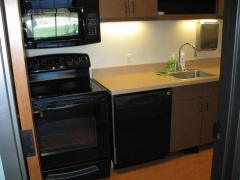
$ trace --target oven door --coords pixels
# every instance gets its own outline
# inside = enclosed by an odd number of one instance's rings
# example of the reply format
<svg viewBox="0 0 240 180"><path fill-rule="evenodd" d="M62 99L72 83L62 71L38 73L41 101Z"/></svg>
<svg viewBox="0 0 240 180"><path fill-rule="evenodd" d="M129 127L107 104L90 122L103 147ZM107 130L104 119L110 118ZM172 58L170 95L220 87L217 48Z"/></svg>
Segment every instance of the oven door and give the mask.
<svg viewBox="0 0 240 180"><path fill-rule="evenodd" d="M83 96L75 96L37 100L33 102L34 112L36 113L34 119L36 128L36 132L41 163L43 171L55 168L74 165L109 158L109 149L108 126L107 96L105 95Z"/></svg>

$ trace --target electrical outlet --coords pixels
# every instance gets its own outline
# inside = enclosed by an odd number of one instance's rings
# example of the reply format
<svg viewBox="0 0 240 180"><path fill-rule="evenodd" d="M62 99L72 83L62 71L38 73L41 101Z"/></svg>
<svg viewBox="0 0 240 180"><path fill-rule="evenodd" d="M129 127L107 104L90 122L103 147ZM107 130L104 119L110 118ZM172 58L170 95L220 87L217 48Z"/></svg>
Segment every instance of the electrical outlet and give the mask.
<svg viewBox="0 0 240 180"><path fill-rule="evenodd" d="M126 54L125 57L126 61L126 65L132 65L132 54Z"/></svg>

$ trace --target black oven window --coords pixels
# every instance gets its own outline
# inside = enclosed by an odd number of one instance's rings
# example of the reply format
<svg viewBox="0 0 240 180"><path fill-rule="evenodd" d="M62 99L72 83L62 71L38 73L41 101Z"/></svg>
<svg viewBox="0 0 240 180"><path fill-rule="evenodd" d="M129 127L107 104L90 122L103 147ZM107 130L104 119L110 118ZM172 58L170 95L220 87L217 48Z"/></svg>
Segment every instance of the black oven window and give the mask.
<svg viewBox="0 0 240 180"><path fill-rule="evenodd" d="M97 145L96 132L96 125L95 118L74 118L70 119L66 119L58 121L54 121L50 123L47 123L37 127L38 141L40 152L42 156L45 155L57 153L76 149L82 149L91 147L95 147Z"/></svg>

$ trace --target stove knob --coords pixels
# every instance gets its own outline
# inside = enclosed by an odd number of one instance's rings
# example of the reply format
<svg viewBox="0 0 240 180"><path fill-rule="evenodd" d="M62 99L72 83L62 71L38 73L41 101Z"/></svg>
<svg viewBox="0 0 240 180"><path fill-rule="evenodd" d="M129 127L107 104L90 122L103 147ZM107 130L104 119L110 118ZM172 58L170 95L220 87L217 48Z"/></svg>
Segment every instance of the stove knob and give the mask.
<svg viewBox="0 0 240 180"><path fill-rule="evenodd" d="M40 64L38 60L37 59L33 59L35 60L32 60L32 66L35 68L37 68Z"/></svg>
<svg viewBox="0 0 240 180"><path fill-rule="evenodd" d="M41 66L46 66L47 65L47 61L44 59L42 59L41 62Z"/></svg>
<svg viewBox="0 0 240 180"><path fill-rule="evenodd" d="M75 64L77 65L81 62L81 58L78 56L76 56L74 60Z"/></svg>
<svg viewBox="0 0 240 180"><path fill-rule="evenodd" d="M66 61L68 65L72 65L73 63L73 58L69 56L70 57L67 57Z"/></svg>
<svg viewBox="0 0 240 180"><path fill-rule="evenodd" d="M81 59L81 64L87 65L87 64L89 60L87 56L82 56Z"/></svg>

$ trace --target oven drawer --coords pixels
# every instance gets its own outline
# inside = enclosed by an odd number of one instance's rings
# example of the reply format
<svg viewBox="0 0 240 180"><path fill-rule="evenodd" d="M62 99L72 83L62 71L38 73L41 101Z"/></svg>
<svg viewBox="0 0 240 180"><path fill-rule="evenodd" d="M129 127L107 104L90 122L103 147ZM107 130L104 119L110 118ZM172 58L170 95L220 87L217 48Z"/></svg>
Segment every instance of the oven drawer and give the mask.
<svg viewBox="0 0 240 180"><path fill-rule="evenodd" d="M43 179L46 180L59 180L57 179L66 180L75 180L79 179L84 180L90 180L99 179L103 178L110 177L110 159L104 159L106 160L101 160L93 162L82 164L81 165L69 166L66 167L43 171Z"/></svg>

